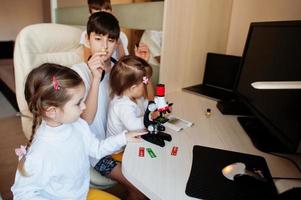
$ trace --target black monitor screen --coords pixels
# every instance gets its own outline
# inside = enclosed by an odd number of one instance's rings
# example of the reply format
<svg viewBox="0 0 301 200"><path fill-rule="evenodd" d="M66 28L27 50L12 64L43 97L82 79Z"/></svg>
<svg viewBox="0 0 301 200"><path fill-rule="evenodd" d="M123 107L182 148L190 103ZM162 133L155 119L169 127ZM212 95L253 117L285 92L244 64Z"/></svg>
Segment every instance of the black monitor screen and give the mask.
<svg viewBox="0 0 301 200"><path fill-rule="evenodd" d="M251 23L246 44L244 50L240 76L237 87L237 93L249 107L255 115L268 131L265 131L259 134L266 134L264 137L277 140L281 146L278 150L280 152L300 152L301 124L301 89L256 89L251 86L251 83L259 81L301 81L301 21L287 21L285 22L263 22ZM267 140L264 145L269 145L269 140Z"/></svg>

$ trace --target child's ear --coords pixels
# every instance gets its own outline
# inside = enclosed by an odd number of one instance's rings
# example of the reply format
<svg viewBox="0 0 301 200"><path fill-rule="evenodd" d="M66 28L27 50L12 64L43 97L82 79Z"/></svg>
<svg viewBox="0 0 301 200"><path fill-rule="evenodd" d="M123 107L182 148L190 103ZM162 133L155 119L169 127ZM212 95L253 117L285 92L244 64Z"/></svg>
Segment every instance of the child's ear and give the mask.
<svg viewBox="0 0 301 200"><path fill-rule="evenodd" d="M85 46L88 48L90 48L90 40L87 32L85 35Z"/></svg>
<svg viewBox="0 0 301 200"><path fill-rule="evenodd" d="M114 46L114 50L118 48L119 46L119 39L116 39ZM123 45L121 44L122 49L123 47Z"/></svg>
<svg viewBox="0 0 301 200"><path fill-rule="evenodd" d="M138 86L135 84L130 87L130 91L132 91Z"/></svg>
<svg viewBox="0 0 301 200"><path fill-rule="evenodd" d="M51 106L47 108L45 113L47 118L54 119L55 119L56 115L56 110L57 108L53 106Z"/></svg>

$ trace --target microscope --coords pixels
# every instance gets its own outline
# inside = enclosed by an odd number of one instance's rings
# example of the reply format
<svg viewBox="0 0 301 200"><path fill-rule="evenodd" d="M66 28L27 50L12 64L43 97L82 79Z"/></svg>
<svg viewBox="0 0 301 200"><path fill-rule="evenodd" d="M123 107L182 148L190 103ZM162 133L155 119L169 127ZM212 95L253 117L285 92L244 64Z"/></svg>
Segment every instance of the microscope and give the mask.
<svg viewBox="0 0 301 200"><path fill-rule="evenodd" d="M145 112L144 117L144 124L147 129L148 133L147 134L142 136L143 139L147 141L162 147L166 146L165 145L165 141L171 141L172 139L171 135L164 132L165 128L163 124L169 120L165 116L166 114L171 112L172 107L172 103L167 103L165 99L165 85L163 84L158 84L156 88L156 95L154 101L149 101L148 106ZM155 119L153 120L151 119L150 114L155 111L158 111L160 115Z"/></svg>

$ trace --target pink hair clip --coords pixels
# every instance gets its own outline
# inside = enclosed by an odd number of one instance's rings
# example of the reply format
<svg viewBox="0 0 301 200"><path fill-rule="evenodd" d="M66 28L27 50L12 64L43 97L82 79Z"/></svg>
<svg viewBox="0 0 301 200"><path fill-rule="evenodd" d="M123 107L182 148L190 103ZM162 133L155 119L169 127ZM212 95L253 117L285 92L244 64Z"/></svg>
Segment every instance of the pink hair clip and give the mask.
<svg viewBox="0 0 301 200"><path fill-rule="evenodd" d="M60 88L59 83L54 75L52 78L52 83L55 91L58 91Z"/></svg>
<svg viewBox="0 0 301 200"><path fill-rule="evenodd" d="M17 155L19 160L20 160L24 157L22 156L25 156L27 152L26 150L26 146L21 145L20 148L16 148L15 151L16 155Z"/></svg>
<svg viewBox="0 0 301 200"><path fill-rule="evenodd" d="M142 81L144 84L148 84L149 80L146 76L144 76Z"/></svg>

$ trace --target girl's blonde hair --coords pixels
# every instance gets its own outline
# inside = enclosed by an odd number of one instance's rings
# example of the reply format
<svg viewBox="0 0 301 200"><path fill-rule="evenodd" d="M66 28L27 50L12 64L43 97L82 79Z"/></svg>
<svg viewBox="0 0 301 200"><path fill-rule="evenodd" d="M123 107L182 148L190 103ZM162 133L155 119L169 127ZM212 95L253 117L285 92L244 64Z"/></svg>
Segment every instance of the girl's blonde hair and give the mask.
<svg viewBox="0 0 301 200"><path fill-rule="evenodd" d="M25 97L29 110L33 116L32 133L30 138L26 147L26 152L32 144L37 127L41 124L42 118L46 117L45 112L49 106L53 106L61 108L70 100L72 96L67 92L68 89L77 87L83 83L81 77L73 70L67 67L56 64L46 63L34 69L28 74L25 85ZM26 176L26 173L24 169L25 157L23 156L18 165L18 169L22 175Z"/></svg>
<svg viewBox="0 0 301 200"><path fill-rule="evenodd" d="M111 72L110 76L111 96L117 95L119 96L123 94L123 92L132 86L136 84L140 84L143 80L143 77L151 78L147 76L150 75L151 77L152 70L151 66L144 60L143 59L136 56L130 55L126 56L124 56L118 60L118 61L114 66Z"/></svg>

